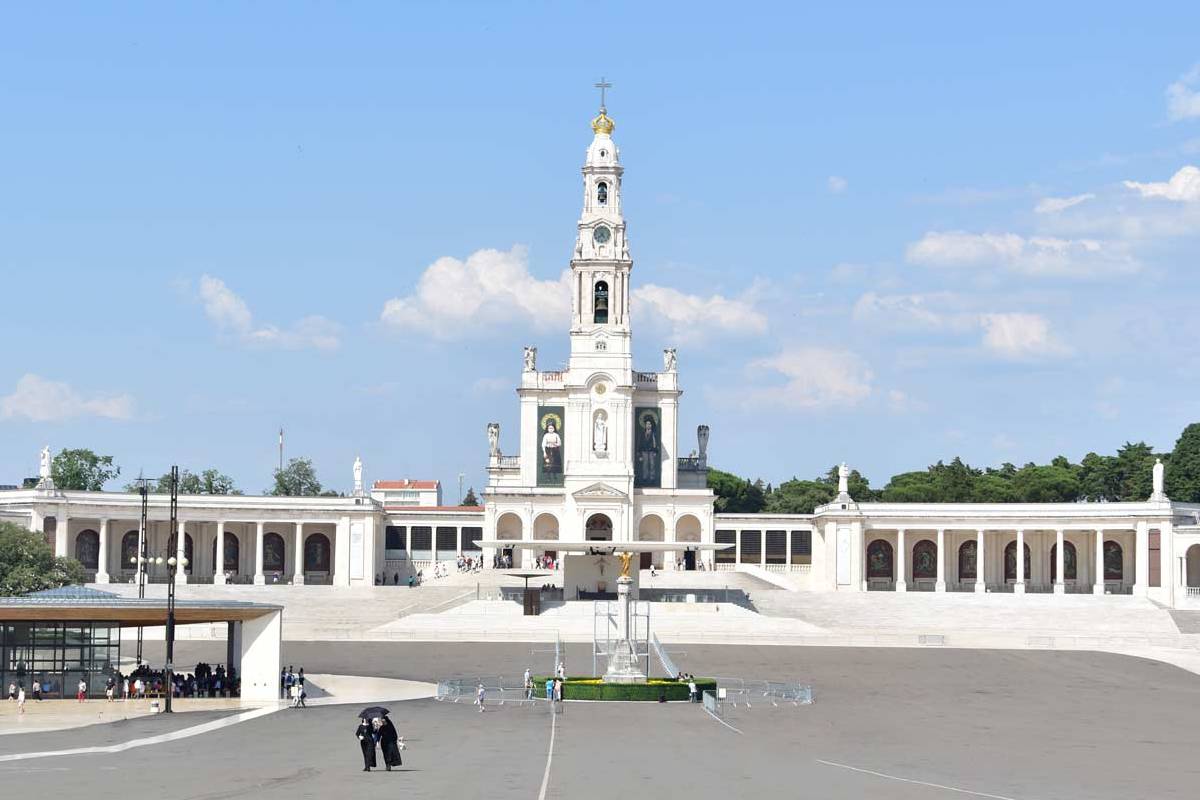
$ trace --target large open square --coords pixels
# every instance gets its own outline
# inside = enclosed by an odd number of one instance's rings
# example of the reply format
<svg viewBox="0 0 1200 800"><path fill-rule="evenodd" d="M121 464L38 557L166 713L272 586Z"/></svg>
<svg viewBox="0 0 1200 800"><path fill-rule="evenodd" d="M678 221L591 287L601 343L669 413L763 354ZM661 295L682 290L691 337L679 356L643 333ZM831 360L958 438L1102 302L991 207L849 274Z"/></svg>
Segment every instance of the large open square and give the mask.
<svg viewBox="0 0 1200 800"><path fill-rule="evenodd" d="M681 645L676 655L681 668L729 676L796 676L812 681L817 693L811 706L758 704L726 711L723 723L692 703L609 704L570 702L555 716L547 704L491 706L481 715L470 702L407 701L391 705L399 730L411 741L401 772L361 774L353 733L356 708L336 705L278 712L202 735L113 754L58 756L0 762L6 790L72 797L112 795L190 799L246 797L330 797L340 793L398 793L410 797L604 798L623 793L639 796L653 786L656 796L713 798L786 794L819 797L948 798L957 795L1025 800L1194 797L1200 770L1193 757L1200 742L1195 713L1200 704L1200 677L1153 661L1099 653L700 646ZM550 657L527 645L416 643L287 643L284 659L315 671L427 680L501 674L518 679L525 666ZM107 744L194 722L189 714L128 724L116 735L99 726L77 730L71 746ZM0 757L61 748L62 735L0 736ZM186 661L214 658L213 648L190 644L181 648ZM589 660L588 648L568 646L567 663Z"/></svg>

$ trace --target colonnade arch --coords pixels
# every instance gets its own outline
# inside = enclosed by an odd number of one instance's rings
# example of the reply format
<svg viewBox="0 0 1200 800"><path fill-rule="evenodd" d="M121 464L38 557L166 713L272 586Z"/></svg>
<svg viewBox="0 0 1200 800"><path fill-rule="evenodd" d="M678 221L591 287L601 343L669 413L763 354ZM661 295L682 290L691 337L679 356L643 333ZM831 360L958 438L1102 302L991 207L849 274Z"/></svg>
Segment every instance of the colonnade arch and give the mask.
<svg viewBox="0 0 1200 800"><path fill-rule="evenodd" d="M1200 544L1193 544L1186 550L1186 587L1200 587Z"/></svg>

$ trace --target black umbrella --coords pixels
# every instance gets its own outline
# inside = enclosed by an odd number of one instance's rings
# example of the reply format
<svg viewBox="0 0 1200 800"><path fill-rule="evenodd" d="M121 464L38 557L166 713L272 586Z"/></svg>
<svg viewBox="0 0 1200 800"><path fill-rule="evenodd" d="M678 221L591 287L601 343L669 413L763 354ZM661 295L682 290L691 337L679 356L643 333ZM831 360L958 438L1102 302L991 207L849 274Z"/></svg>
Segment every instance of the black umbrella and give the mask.
<svg viewBox="0 0 1200 800"><path fill-rule="evenodd" d="M390 713L389 709L379 706L372 706L364 709L358 714L359 718L364 719L382 718Z"/></svg>

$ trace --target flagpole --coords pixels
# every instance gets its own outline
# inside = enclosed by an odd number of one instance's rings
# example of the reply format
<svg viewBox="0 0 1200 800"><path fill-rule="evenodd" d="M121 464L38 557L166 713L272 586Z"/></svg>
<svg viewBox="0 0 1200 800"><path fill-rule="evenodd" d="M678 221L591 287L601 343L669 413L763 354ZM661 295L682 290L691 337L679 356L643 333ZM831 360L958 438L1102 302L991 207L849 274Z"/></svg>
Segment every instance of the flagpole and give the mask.
<svg viewBox="0 0 1200 800"><path fill-rule="evenodd" d="M281 472L283 468L284 446L284 431L281 426L279 433L279 469Z"/></svg>

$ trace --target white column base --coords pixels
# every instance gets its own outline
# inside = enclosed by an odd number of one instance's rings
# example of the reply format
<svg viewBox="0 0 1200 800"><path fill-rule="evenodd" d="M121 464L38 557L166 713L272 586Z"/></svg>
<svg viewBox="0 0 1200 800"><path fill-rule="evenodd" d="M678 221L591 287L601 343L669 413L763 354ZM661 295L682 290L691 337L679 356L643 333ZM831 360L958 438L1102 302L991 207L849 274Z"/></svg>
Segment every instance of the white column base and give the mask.
<svg viewBox="0 0 1200 800"><path fill-rule="evenodd" d="M175 580L177 585L187 585L188 581L187 575L183 573L177 573Z"/></svg>
<svg viewBox="0 0 1200 800"><path fill-rule="evenodd" d="M976 582L974 585L974 593L986 593L986 584L982 582Z"/></svg>
<svg viewBox="0 0 1200 800"><path fill-rule="evenodd" d="M1013 588L1014 594L1022 594L1022 595L1026 593L1026 585L1023 583L1015 583Z"/></svg>
<svg viewBox="0 0 1200 800"><path fill-rule="evenodd" d="M100 584L106 584L111 582L109 574L99 572L95 574L94 582Z"/></svg>
<svg viewBox="0 0 1200 800"><path fill-rule="evenodd" d="M1053 593L1057 595L1065 595L1065 584L1060 582L1056 582L1053 586Z"/></svg>
<svg viewBox="0 0 1200 800"><path fill-rule="evenodd" d="M304 575L302 574L297 574L292 577L292 581L293 585L304 585L305 581Z"/></svg>
<svg viewBox="0 0 1200 800"><path fill-rule="evenodd" d="M1135 584L1132 588L1132 596L1141 597L1147 597L1147 587L1144 585Z"/></svg>
<svg viewBox="0 0 1200 800"><path fill-rule="evenodd" d="M224 585L227 583L225 575L222 571L221 573L215 574L213 580L214 585Z"/></svg>
<svg viewBox="0 0 1200 800"><path fill-rule="evenodd" d="M260 574L256 574L253 578L253 585L266 585L265 575Z"/></svg>
<svg viewBox="0 0 1200 800"><path fill-rule="evenodd" d="M1103 584L1095 584L1093 587L1093 595L1105 595L1105 588Z"/></svg>
<svg viewBox="0 0 1200 800"><path fill-rule="evenodd" d="M900 580L895 582L895 591L900 592L906 592L907 588L906 581Z"/></svg>
<svg viewBox="0 0 1200 800"><path fill-rule="evenodd" d="M946 592L946 583L943 581L937 581L935 584L935 592Z"/></svg>

